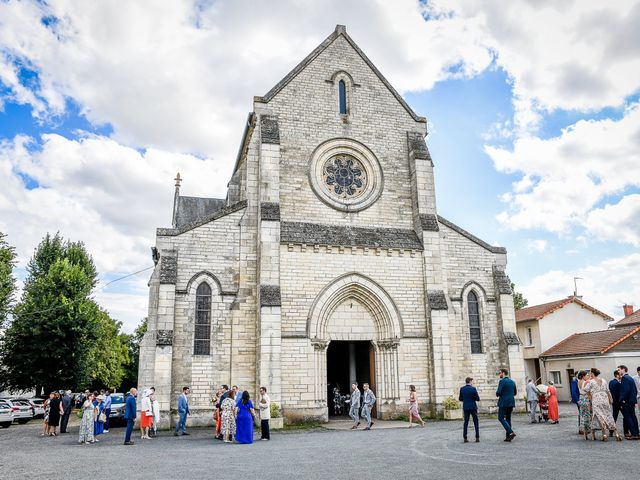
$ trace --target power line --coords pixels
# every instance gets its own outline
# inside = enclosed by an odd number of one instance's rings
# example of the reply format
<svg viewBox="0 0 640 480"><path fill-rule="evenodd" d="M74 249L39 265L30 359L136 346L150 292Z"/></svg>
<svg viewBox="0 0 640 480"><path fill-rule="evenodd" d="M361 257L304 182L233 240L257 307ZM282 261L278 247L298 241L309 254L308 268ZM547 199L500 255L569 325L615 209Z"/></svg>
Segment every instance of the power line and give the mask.
<svg viewBox="0 0 640 480"><path fill-rule="evenodd" d="M108 286L114 283L149 270L155 267L155 265L145 268L122 276L108 282L94 291L93 294L100 292ZM37 311L29 312L23 314L30 315L35 315L48 312L60 308L64 305L56 305L50 308ZM90 298L93 300L93 298L89 297L82 298L78 298L67 304L63 306L71 305L80 301ZM14 307L11 311L12 314L16 312Z"/></svg>

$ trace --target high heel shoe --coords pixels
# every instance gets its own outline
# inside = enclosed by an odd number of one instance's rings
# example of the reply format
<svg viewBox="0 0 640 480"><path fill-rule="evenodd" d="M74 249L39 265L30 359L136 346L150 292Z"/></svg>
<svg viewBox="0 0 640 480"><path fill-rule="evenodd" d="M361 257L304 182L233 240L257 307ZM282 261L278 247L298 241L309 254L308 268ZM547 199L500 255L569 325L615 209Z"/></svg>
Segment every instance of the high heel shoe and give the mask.
<svg viewBox="0 0 640 480"><path fill-rule="evenodd" d="M621 436L617 433L616 432L615 437L617 442L621 442L622 440Z"/></svg>

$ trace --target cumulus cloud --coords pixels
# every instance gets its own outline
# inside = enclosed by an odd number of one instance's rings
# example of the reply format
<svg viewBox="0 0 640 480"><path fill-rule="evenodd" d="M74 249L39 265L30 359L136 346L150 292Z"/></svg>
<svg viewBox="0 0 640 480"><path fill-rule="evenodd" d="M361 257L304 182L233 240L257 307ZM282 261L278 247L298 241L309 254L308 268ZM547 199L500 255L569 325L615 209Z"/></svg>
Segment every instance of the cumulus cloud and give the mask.
<svg viewBox="0 0 640 480"><path fill-rule="evenodd" d="M493 161L497 170L507 173L515 173L523 175L514 185L511 193L502 199L510 203L509 208L497 217L503 224L513 229L541 228L553 232L566 232L572 226L588 226L591 234L597 237L607 238L607 233L599 231L604 225L601 214L593 211L599 202L611 195L622 195L626 188L640 186L640 103L627 108L622 119L583 120L563 130L559 136L548 139L533 137L517 138L512 149L485 146L485 151ZM631 204L638 206L634 199L608 211L617 215L630 215Z"/></svg>
<svg viewBox="0 0 640 480"><path fill-rule="evenodd" d="M633 194L623 197L617 204L608 204L602 208L595 209L590 212L586 220L586 226L588 231L595 237L600 240L609 240L627 243L638 246L640 245L640 194Z"/></svg>
<svg viewBox="0 0 640 480"><path fill-rule="evenodd" d="M518 285L518 289L522 292L529 301L529 306L563 298L573 293L575 276L583 278L578 283L578 294L583 296L584 301L596 308L607 313L616 319L622 318L622 304L627 303L633 303L637 304L640 298L640 277L637 273L640 269L640 253L610 258L590 266L586 266L574 272L562 270L553 270L535 277L526 284Z"/></svg>
<svg viewBox="0 0 640 480"><path fill-rule="evenodd" d="M527 248L530 253L543 253L546 249L548 245L548 241L543 239L531 239L527 241Z"/></svg>

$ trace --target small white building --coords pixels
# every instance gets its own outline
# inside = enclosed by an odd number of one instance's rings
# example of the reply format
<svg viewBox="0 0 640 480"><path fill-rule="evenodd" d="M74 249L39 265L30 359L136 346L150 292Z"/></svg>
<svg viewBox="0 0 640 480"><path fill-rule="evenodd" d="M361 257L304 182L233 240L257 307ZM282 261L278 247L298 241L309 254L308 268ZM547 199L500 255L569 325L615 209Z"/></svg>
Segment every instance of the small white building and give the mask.
<svg viewBox="0 0 640 480"><path fill-rule="evenodd" d="M576 296L569 296L567 298L547 303L524 308L516 311L516 323L517 333L523 344L523 354L525 366L525 374L527 378L532 378L536 381L547 382L547 378L540 362L541 353L544 352L568 337L576 333L597 331L606 329L609 323L613 318L589 305Z"/></svg>
<svg viewBox="0 0 640 480"><path fill-rule="evenodd" d="M543 372L549 380L553 380L557 387L559 401L569 401L571 397L570 388L570 382L575 372L596 367L601 371L601 377L606 380L613 378L613 373L617 366L624 364L633 372L640 364L640 325L634 326L623 326L606 330L583 333L576 333L563 340L540 354L543 367Z"/></svg>

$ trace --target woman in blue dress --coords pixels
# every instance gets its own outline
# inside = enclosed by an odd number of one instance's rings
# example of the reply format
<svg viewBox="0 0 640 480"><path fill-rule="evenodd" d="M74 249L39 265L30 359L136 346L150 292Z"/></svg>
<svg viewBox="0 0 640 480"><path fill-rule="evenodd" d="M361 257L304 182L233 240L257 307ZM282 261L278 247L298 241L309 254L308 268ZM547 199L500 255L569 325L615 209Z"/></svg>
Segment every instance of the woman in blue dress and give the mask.
<svg viewBox="0 0 640 480"><path fill-rule="evenodd" d="M96 410L96 417L94 423L94 431L95 441L98 441L97 437L104 433L104 419L100 416L105 414L104 400L104 396L99 394L93 404Z"/></svg>
<svg viewBox="0 0 640 480"><path fill-rule="evenodd" d="M241 398L237 403L236 437L236 442L244 444L253 443L253 428L254 424L253 420L255 415L255 410L250 398L249 392L244 391Z"/></svg>

